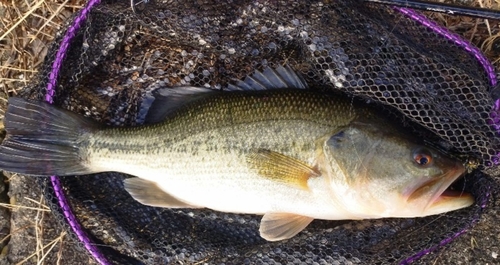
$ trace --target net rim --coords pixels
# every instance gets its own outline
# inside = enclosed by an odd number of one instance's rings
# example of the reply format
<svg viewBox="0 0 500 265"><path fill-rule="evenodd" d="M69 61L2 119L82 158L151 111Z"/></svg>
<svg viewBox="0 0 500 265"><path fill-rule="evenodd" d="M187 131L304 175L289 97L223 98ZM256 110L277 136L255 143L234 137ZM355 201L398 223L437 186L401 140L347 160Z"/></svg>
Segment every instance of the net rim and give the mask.
<svg viewBox="0 0 500 265"><path fill-rule="evenodd" d="M497 85L496 73L493 66L481 51L476 47L459 35L454 33L432 21L420 13L408 8L396 7L392 7L396 10L416 21L459 46L474 56L485 70L491 86L493 87ZM436 245L426 249L422 250L414 255L407 258L400 262L400 264L409 264L414 262L424 256L450 243L454 240L468 231L478 220L475 221L460 231L443 240ZM484 201L482 201L480 206L481 210L485 210L490 194L488 186L488 191L485 197ZM500 110L500 101L496 101L495 106L499 106Z"/></svg>
<svg viewBox="0 0 500 265"><path fill-rule="evenodd" d="M90 0L78 14L72 23L69 27L60 43L59 48L56 53L55 59L52 65L44 99L48 103L53 104L53 98L55 94L57 81L62 64L64 60L71 41L86 20L89 13L94 7L100 4L101 0ZM51 176L50 179L56 198L64 216L71 229L77 236L80 241L95 260L102 265L112 265L109 261L95 245L79 223L70 206L67 200L58 176Z"/></svg>
<svg viewBox="0 0 500 265"><path fill-rule="evenodd" d="M480 50L462 37L439 25L425 16L418 12L408 8L392 7L397 11L431 30L452 42L474 56L484 69L487 75L491 86L496 86L497 80L493 66ZM92 9L101 3L101 0L90 0L78 14L70 25L59 45L54 62L52 64L44 100L52 105L56 89L56 85L59 74L71 41L86 20L88 15ZM74 214L63 190L62 185L58 176L51 176L50 180L59 205L67 222L77 237L83 244L89 253L99 264L104 265L112 264L104 255L86 233ZM400 264L407 264L411 263L443 246L448 244L461 235L467 232L473 224L443 240L439 244L427 249L425 249L401 261ZM488 192L485 200L480 205L481 209L485 209L489 194Z"/></svg>

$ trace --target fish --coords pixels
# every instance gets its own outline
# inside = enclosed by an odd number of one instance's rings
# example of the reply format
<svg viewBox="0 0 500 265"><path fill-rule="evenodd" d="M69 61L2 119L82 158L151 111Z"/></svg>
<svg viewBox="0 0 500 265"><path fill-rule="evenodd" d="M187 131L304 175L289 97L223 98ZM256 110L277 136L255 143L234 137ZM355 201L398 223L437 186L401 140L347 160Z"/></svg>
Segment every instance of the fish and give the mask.
<svg viewBox="0 0 500 265"><path fill-rule="evenodd" d="M261 237L271 242L292 238L306 228L314 219L331 220L352 220L386 218L410 218L434 215L467 207L474 203L474 197L467 192L454 191L448 188L466 171L462 163L441 151L422 143L384 116L344 95L317 91L309 87L302 77L286 64L275 68L268 67L230 85L226 92L196 87L164 88L155 94L147 119L147 124L131 127L111 127L47 103L10 97L5 117L6 136L0 147L0 168L6 171L35 176L71 176L113 171L135 176L124 180L124 189L137 201L147 206L173 208L206 208L223 212L263 215L259 229Z"/></svg>

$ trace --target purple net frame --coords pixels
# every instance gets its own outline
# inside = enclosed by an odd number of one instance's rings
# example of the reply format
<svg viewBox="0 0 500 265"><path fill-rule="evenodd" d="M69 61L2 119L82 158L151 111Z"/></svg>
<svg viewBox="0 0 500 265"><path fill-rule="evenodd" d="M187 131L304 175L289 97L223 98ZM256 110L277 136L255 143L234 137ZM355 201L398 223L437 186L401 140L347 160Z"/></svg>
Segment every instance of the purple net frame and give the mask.
<svg viewBox="0 0 500 265"><path fill-rule="evenodd" d="M49 81L47 85L47 92L45 96L45 101L52 104L55 93L56 85L60 70L70 43L86 19L91 9L98 5L101 0L90 0L88 3L80 12L66 32L60 44L49 75ZM461 37L448 31L447 29L431 21L424 16L410 9L404 8L394 8L403 14L425 26L461 47L470 53L478 60L485 70L491 85L495 86L497 83L495 72L493 67L486 57L475 47ZM87 250L94 258L99 263L103 265L110 265L112 264L95 245L83 229L73 213L64 193L61 183L57 176L51 176L50 178L56 197L66 219L72 230L83 244ZM468 227L461 231L441 241L438 245L424 250L402 261L401 264L409 264L445 245L449 243L459 236L465 233L470 228ZM500 130L500 100L496 100L492 113L493 125ZM489 197L489 192L480 206L483 210L485 208Z"/></svg>
<svg viewBox="0 0 500 265"><path fill-rule="evenodd" d="M44 100L52 105L55 92L57 79L63 62L64 61L69 44L85 21L91 9L100 3L100 0L90 0L84 8L80 12L66 32L61 42L51 69L49 76L49 81L47 85L47 92ZM81 226L76 217L73 213L64 193L62 186L58 177L56 176L51 176L50 178L53 189L64 216L70 227L87 250L97 262L103 265L110 265L112 264L95 245Z"/></svg>
<svg viewBox="0 0 500 265"><path fill-rule="evenodd" d="M423 15L411 9L394 7L395 9L412 19L454 43L468 52L474 56L480 63L483 67L487 75L489 80L492 87L497 84L496 74L494 68L487 58L483 54L479 49L460 36L449 31L445 28L430 20Z"/></svg>
<svg viewBox="0 0 500 265"><path fill-rule="evenodd" d="M394 7L394 9L435 32L462 48L471 54L477 59L484 69L492 87L496 86L497 84L496 74L493 66L480 50L464 39L460 36L449 31L445 28L430 20L423 15L411 9L406 8ZM401 261L400 264L404 265L409 264L434 251L448 244L461 235L466 233L478 220L480 216L477 216L469 226L458 232L443 240L437 245L423 250ZM491 114L492 119L491 123L495 128L500 129L500 99L495 102ZM481 210L485 209L490 195L489 186L488 191L481 202L480 205ZM497 121L492 117L498 117Z"/></svg>
<svg viewBox="0 0 500 265"><path fill-rule="evenodd" d="M474 46L460 36L450 32L445 28L428 19L424 16L411 9L395 7L395 9L414 20L425 26L459 46L473 55L480 63L483 67L488 77L491 86L495 87L498 82L496 77L496 73L493 66L477 47ZM500 135L500 99L497 99L494 104L490 113L490 119L489 123ZM500 152L491 161L494 165L498 165L500 162Z"/></svg>

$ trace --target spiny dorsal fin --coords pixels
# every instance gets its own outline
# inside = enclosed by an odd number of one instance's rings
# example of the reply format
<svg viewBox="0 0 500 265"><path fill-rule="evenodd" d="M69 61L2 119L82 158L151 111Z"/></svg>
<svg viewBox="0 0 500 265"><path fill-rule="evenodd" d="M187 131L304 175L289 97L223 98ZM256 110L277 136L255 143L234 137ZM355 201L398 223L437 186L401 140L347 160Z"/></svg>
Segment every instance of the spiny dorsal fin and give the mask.
<svg viewBox="0 0 500 265"><path fill-rule="evenodd" d="M129 178L124 180L124 188L134 199L143 204L156 207L171 208L202 208L200 207L194 206L184 202L176 198L165 192L154 182L139 178Z"/></svg>
<svg viewBox="0 0 500 265"><path fill-rule="evenodd" d="M317 177L321 174L316 170L303 162L291 157L265 149L255 149L247 157L247 163L251 168L255 169L260 176L276 181L296 186L305 189L309 189L307 181L312 177Z"/></svg>
<svg viewBox="0 0 500 265"><path fill-rule="evenodd" d="M146 95L143 100L139 114L138 120L144 120L144 122L149 124L156 123L163 121L169 113L190 102L200 99L213 93L217 93L217 90L201 87L185 86L187 87L161 88L156 90Z"/></svg>
<svg viewBox="0 0 500 265"><path fill-rule="evenodd" d="M300 232L308 226L313 220L313 218L294 214L286 213L266 213L263 217L261 221L259 230L261 237L269 241L277 241L291 238Z"/></svg>
<svg viewBox="0 0 500 265"><path fill-rule="evenodd" d="M282 89L284 88L305 89L308 87L307 83L288 65L280 66L275 69L269 68L271 67L266 67L263 72L255 71L255 73L246 77L243 81L241 80L236 80L236 85L229 84L226 90L229 91L237 91L260 90Z"/></svg>
<svg viewBox="0 0 500 265"><path fill-rule="evenodd" d="M156 90L151 93L146 94L142 101L137 120L139 124L145 123L149 124L156 123L163 121L167 115L181 106L193 101L217 92L217 90L201 87L185 86L187 87L161 88ZM236 80L236 85L229 84L226 91L239 91L266 90L290 88L295 89L304 89L309 88L307 84L288 64L274 69L267 67L261 72L257 71L253 74L248 76L243 80Z"/></svg>

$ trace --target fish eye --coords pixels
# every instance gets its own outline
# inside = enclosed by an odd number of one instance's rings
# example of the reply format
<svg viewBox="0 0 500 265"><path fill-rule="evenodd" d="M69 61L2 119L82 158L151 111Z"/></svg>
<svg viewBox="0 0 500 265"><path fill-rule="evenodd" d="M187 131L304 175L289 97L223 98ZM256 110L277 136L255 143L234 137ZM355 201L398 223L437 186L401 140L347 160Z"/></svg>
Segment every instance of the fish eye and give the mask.
<svg viewBox="0 0 500 265"><path fill-rule="evenodd" d="M415 162L416 163L420 166L428 166L433 162L433 158L431 152L428 150L423 148L419 148L413 152L413 158Z"/></svg>

